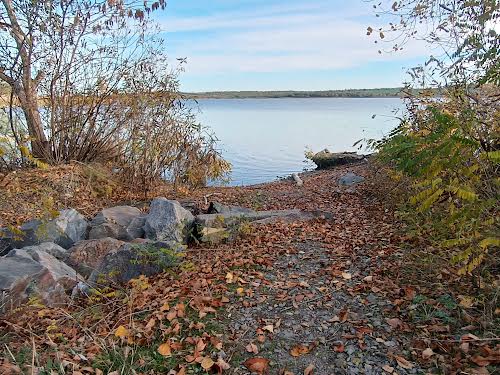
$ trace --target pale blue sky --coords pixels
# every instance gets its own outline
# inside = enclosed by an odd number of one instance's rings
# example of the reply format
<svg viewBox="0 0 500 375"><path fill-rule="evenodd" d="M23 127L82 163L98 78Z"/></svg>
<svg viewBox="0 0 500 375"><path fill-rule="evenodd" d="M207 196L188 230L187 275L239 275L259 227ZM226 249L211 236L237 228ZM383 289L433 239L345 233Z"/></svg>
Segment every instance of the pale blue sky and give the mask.
<svg viewBox="0 0 500 375"><path fill-rule="evenodd" d="M164 32L168 54L173 58L187 58L185 71L180 78L183 91L240 90L314 90L387 87L400 86L405 76L406 69L422 61L429 53L424 45L415 43L407 46L405 50L397 54L378 54L378 48L366 34L366 26L374 26L382 20L375 18L369 3L363 0L196 0L168 0L166 11L155 16Z"/></svg>

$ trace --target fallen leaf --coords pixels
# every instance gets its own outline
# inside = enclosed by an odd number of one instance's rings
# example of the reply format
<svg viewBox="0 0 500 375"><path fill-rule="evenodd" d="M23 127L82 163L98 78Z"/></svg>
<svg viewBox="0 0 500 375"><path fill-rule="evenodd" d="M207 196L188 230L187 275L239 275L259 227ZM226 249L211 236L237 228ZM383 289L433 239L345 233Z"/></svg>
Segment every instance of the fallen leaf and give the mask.
<svg viewBox="0 0 500 375"><path fill-rule="evenodd" d="M203 369L208 370L213 367L212 366L216 363L209 357L204 357L202 361L201 360L201 365Z"/></svg>
<svg viewBox="0 0 500 375"><path fill-rule="evenodd" d="M467 296L459 296L460 300L460 301L459 305L465 308L470 308L474 305L475 301L473 297Z"/></svg>
<svg viewBox="0 0 500 375"><path fill-rule="evenodd" d="M393 328L399 328L403 327L403 322L398 318L392 318L390 319L386 319L387 323Z"/></svg>
<svg viewBox="0 0 500 375"><path fill-rule="evenodd" d="M262 375L266 373L268 369L269 365L269 360L264 358L257 357L255 358L251 358L245 361L243 364L247 369L260 375Z"/></svg>
<svg viewBox="0 0 500 375"><path fill-rule="evenodd" d="M341 310L339 313L339 318L340 322L344 323L345 322L346 322L348 318L348 314L349 312L346 308L345 310Z"/></svg>
<svg viewBox="0 0 500 375"><path fill-rule="evenodd" d="M251 353L258 354L258 349L257 345L253 344L254 343L250 343L246 346L246 350Z"/></svg>
<svg viewBox="0 0 500 375"><path fill-rule="evenodd" d="M352 275L351 273L343 272L342 275L343 278L347 280L348 280L352 279Z"/></svg>
<svg viewBox="0 0 500 375"><path fill-rule="evenodd" d="M315 367L313 364L310 364L304 371L304 375L312 375L313 373L313 369L314 371Z"/></svg>
<svg viewBox="0 0 500 375"><path fill-rule="evenodd" d="M431 357L431 356L435 354L434 353L432 349L430 348L425 349L422 353L422 357L423 359L427 359Z"/></svg>
<svg viewBox="0 0 500 375"><path fill-rule="evenodd" d="M171 348L169 344L170 343L162 343L158 348L157 352L163 356L170 356L171 354Z"/></svg>
<svg viewBox="0 0 500 375"><path fill-rule="evenodd" d="M226 370L230 368L231 366L220 357L218 357L216 364L219 368L221 371L219 372L222 372L222 370Z"/></svg>
<svg viewBox="0 0 500 375"><path fill-rule="evenodd" d="M226 275L226 283L230 284L234 282L234 277L233 273L229 272Z"/></svg>
<svg viewBox="0 0 500 375"><path fill-rule="evenodd" d="M395 358L399 366L405 369L410 369L414 367L414 365L403 357L399 356L395 356Z"/></svg>
<svg viewBox="0 0 500 375"><path fill-rule="evenodd" d="M334 347L334 351L337 352L341 353L344 352L345 348L344 344L342 343L338 344L337 343Z"/></svg>
<svg viewBox="0 0 500 375"><path fill-rule="evenodd" d="M115 336L120 338L124 338L128 336L129 334L128 330L122 325L121 325L116 329L115 334Z"/></svg>
<svg viewBox="0 0 500 375"><path fill-rule="evenodd" d="M263 327L262 330L267 331L271 333L274 333L274 329L273 325L267 325Z"/></svg>
<svg viewBox="0 0 500 375"><path fill-rule="evenodd" d="M237 294L241 296L242 295L244 294L244 288L240 287L236 289Z"/></svg>
<svg viewBox="0 0 500 375"><path fill-rule="evenodd" d="M302 345L296 345L290 350L290 354L295 357L298 357L305 354L309 353L310 349L308 346Z"/></svg>
<svg viewBox="0 0 500 375"><path fill-rule="evenodd" d="M150 330L154 327L156 323L156 319L155 318L151 318L148 322L145 327L146 330Z"/></svg>
<svg viewBox="0 0 500 375"><path fill-rule="evenodd" d="M167 316L166 316L169 321L171 321L177 317L177 312L176 310L172 308L167 314Z"/></svg>
<svg viewBox="0 0 500 375"><path fill-rule="evenodd" d="M385 371L391 374L394 372L394 368L388 365L385 365L381 368Z"/></svg>
<svg viewBox="0 0 500 375"><path fill-rule="evenodd" d="M363 277L363 281L368 282L372 282L373 280L373 276L366 276L364 279Z"/></svg>
<svg viewBox="0 0 500 375"><path fill-rule="evenodd" d="M465 353L468 353L469 352L470 344L467 342L465 342L460 345L460 349Z"/></svg>
<svg viewBox="0 0 500 375"><path fill-rule="evenodd" d="M489 357L484 357L480 355L477 355L471 358L472 362L473 362L479 366L484 367L484 366L488 366L491 364L499 364L500 362L500 353L496 354L498 355L487 356Z"/></svg>

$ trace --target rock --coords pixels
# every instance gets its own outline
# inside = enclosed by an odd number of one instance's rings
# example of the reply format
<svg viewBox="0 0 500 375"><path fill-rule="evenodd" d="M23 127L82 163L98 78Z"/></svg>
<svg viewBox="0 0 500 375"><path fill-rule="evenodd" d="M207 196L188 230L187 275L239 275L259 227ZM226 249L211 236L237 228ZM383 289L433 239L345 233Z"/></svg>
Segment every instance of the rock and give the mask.
<svg viewBox="0 0 500 375"><path fill-rule="evenodd" d="M93 270L97 268L101 261L108 253L120 249L125 243L125 242L112 238L105 238L81 241L68 250L65 259L66 263L77 270L81 274L87 277L91 274Z"/></svg>
<svg viewBox="0 0 500 375"><path fill-rule="evenodd" d="M49 254L57 259L63 262L67 254L67 250L60 246L54 243L50 242L45 242L38 245L35 245L22 248L22 250L24 250L28 252L33 252L42 251Z"/></svg>
<svg viewBox="0 0 500 375"><path fill-rule="evenodd" d="M44 221L36 219L25 223L19 228L22 233L13 237L12 248L22 248L28 246L37 245L44 242L52 242L57 244L66 249L70 248L73 244L85 238L87 231L88 223L83 215L73 209L61 210L59 216L55 219Z"/></svg>
<svg viewBox="0 0 500 375"><path fill-rule="evenodd" d="M201 229L200 236L200 242L215 244L223 242L229 238L230 236L230 232L225 228L216 228L204 227Z"/></svg>
<svg viewBox="0 0 500 375"><path fill-rule="evenodd" d="M224 205L220 203L216 202L211 202L207 213L210 214L244 214L255 213L255 211L251 209L243 207L230 205Z"/></svg>
<svg viewBox="0 0 500 375"><path fill-rule="evenodd" d="M292 179L296 182L297 186L303 186L303 182L302 180L297 173L293 173L292 175Z"/></svg>
<svg viewBox="0 0 500 375"><path fill-rule="evenodd" d="M128 236L131 240L138 239L143 239L143 238L145 234L144 227L146 220L146 215L142 215L133 219L132 220L127 227L126 230Z"/></svg>
<svg viewBox="0 0 500 375"><path fill-rule="evenodd" d="M181 206L178 202L161 197L162 198L155 198L151 203L149 213L146 217L144 228L145 232L145 237L152 240L161 241L174 241L180 243L187 243L189 238L192 225L194 221L194 216L188 211Z"/></svg>
<svg viewBox="0 0 500 375"><path fill-rule="evenodd" d="M16 307L26 302L31 298L35 298L45 305L50 306L68 301L68 297L65 292L64 286L58 283L51 271L38 262L28 257L20 256L10 256L0 258L0 310L4 312Z"/></svg>
<svg viewBox="0 0 500 375"><path fill-rule="evenodd" d="M298 209L292 209L288 210L253 211L249 213L236 213L214 214L204 214L196 216L196 221L197 233L200 233L201 228L207 227L212 228L228 228L236 226L244 222L257 222L263 224L278 220L292 221L309 220L321 217L331 218L331 214L326 212L316 211L302 211Z"/></svg>
<svg viewBox="0 0 500 375"><path fill-rule="evenodd" d="M164 272L165 270L178 264L178 263L186 246L180 245L177 241L164 242L160 241L154 243L136 244L125 243L120 249L113 250L106 255L98 266L91 274L88 281L90 285L94 286L107 285L110 283L124 283L141 275L150 276Z"/></svg>
<svg viewBox="0 0 500 375"><path fill-rule="evenodd" d="M109 237L121 240L131 240L135 238L139 238L144 236L144 232L142 228L144 225L144 220L142 212L137 208L129 206L118 206L104 209L93 218L90 225L89 239L96 239Z"/></svg>
<svg viewBox="0 0 500 375"><path fill-rule="evenodd" d="M332 153L326 149L311 156L311 160L317 165L318 169L322 169L326 168L333 167L340 165L350 164L358 162L364 160L365 156L363 155L359 155L354 152L350 152Z"/></svg>
<svg viewBox="0 0 500 375"><path fill-rule="evenodd" d="M84 279L74 269L43 250L43 246L32 246L19 249L13 249L6 257L22 257L34 260L49 271L55 281L62 285L65 291L70 291L79 281ZM50 246L46 246L46 248L51 248Z"/></svg>
<svg viewBox="0 0 500 375"><path fill-rule="evenodd" d="M348 172L338 180L338 184L340 185L349 186L354 185L360 183L364 181L364 177L356 175L356 174L352 172Z"/></svg>

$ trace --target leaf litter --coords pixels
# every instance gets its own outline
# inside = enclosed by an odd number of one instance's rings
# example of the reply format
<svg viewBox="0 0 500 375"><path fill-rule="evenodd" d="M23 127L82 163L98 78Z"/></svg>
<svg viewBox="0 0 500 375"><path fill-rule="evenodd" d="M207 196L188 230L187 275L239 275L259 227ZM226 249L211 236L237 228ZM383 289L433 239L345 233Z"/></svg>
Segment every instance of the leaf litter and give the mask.
<svg viewBox="0 0 500 375"><path fill-rule="evenodd" d="M304 186L299 188L287 180L244 188L210 188L194 195L200 207L206 205L206 196L215 193L222 202L242 205L256 209L279 209L298 208L331 213L333 218L304 222L278 222L255 225L251 233L243 235L234 242L221 245L200 245L189 249L180 270L132 282L109 293L82 300L70 306L47 308L34 303L1 320L0 328L8 339L6 354L0 362L1 373L42 372L51 362L68 372L86 374L117 373L154 374L220 373L239 374L378 374L382 373L415 374L432 370L436 364L452 373L462 368L488 374L488 368L499 363L498 341L483 339L463 331L458 341L451 331L457 326L436 317L415 318L423 302L415 303L422 295L430 296L426 307L441 308L436 288L428 288L398 273L405 259L402 254L406 239L390 205L386 204L379 193L386 185L364 183L354 189L338 188L336 181L346 171L353 171L374 182L377 177L368 164L304 174ZM474 304L463 297L453 308L466 309ZM472 316L468 315L471 333L479 322ZM30 353L24 363L17 353ZM471 291L457 291L456 295L469 296Z"/></svg>

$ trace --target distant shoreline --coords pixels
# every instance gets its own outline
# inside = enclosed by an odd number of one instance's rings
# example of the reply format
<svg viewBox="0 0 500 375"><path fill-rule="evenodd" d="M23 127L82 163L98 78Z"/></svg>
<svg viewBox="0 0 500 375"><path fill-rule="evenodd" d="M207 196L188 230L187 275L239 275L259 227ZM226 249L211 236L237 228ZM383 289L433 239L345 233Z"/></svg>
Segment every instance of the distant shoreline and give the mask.
<svg viewBox="0 0 500 375"><path fill-rule="evenodd" d="M357 89L335 90L313 91L223 91L207 92L183 93L184 96L191 99L237 99L282 98L398 98L402 97L402 88L379 88L375 89Z"/></svg>

